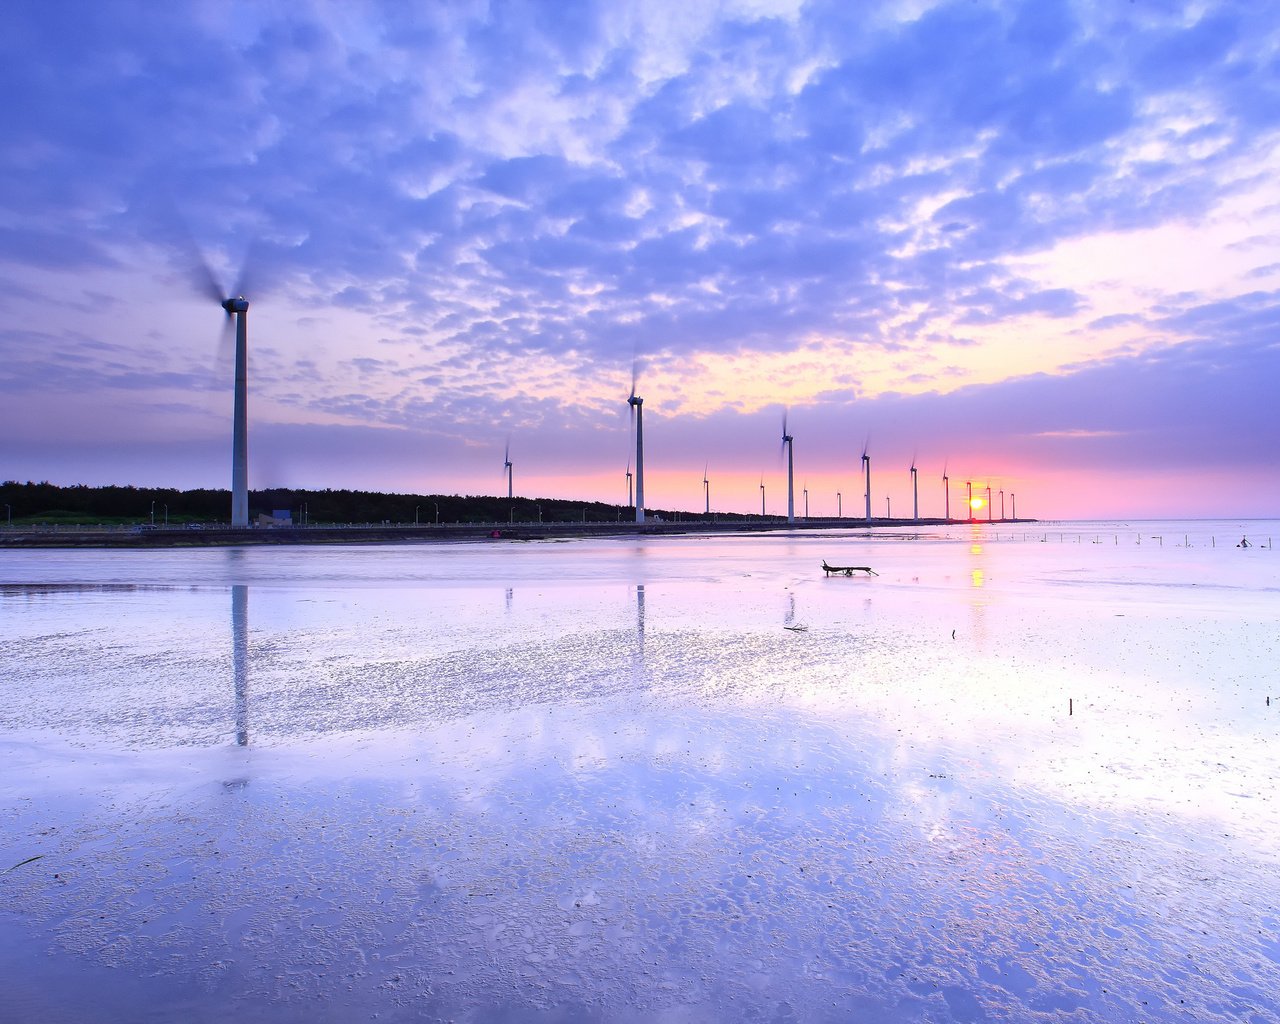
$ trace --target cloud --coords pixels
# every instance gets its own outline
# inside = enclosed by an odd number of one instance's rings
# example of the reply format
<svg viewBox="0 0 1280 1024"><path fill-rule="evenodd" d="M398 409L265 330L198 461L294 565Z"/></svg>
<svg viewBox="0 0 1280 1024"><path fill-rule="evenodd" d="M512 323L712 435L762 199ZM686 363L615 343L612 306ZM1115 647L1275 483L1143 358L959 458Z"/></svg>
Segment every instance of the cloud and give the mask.
<svg viewBox="0 0 1280 1024"><path fill-rule="evenodd" d="M939 429L998 402L1009 446L1074 460L1079 450L1162 459L1175 437L1216 458L1195 436L1225 439L1214 418L1260 435L1251 387L1231 376L1271 357L1259 340L1275 327L1271 269L1280 265L1280 244L1263 211L1280 201L1266 175L1280 141L1277 17L1262 4L1207 11L1189 3L1085 4L1056 0L856 4L820 1L775 7L616 3L238 8L235 19L199 5L91 4L69 21L57 5L11 4L0 13L0 84L13 100L0 146L0 264L11 318L0 336L5 393L55 396L69 418L75 395L122 393L168 406L176 391L203 396L194 313L161 291L192 290L186 270L195 246L231 282L245 265L254 308L254 406L268 424L309 416L454 436L499 422L588 424L637 350L653 355L683 416L732 422L767 405L761 367L805 367L774 389L833 418L850 412L830 392L874 403L875 415ZM1111 279L1079 281L1040 257L1092 239L1240 221L1217 245L1248 243L1248 266L1230 278L1164 287L1119 266Z"/></svg>

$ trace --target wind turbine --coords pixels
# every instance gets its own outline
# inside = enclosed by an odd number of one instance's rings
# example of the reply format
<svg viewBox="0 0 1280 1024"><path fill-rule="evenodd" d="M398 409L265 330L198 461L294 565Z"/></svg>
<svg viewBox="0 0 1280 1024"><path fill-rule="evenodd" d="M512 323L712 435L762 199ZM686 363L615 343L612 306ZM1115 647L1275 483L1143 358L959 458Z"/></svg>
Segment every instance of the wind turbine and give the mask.
<svg viewBox="0 0 1280 1024"><path fill-rule="evenodd" d="M759 487L761 495L761 515L763 519L766 515L765 508L765 485L762 477Z"/></svg>
<svg viewBox="0 0 1280 1024"><path fill-rule="evenodd" d="M635 500L635 521L639 524L645 522L644 501L643 453L643 398L636 394L636 388L638 369L638 361L633 361L631 391L628 400L635 429L636 439Z"/></svg>
<svg viewBox="0 0 1280 1024"><path fill-rule="evenodd" d="M244 267L234 293L229 296L216 276L197 250L195 255L195 271L199 276L197 283L206 295L218 303L226 312L228 326L235 320L235 357L233 407L232 496L231 527L249 527L247 473L247 313L249 304L244 295Z"/></svg>
<svg viewBox="0 0 1280 1024"><path fill-rule="evenodd" d="M950 523L949 502L949 479L946 468L946 464L944 462L944 471L942 476L942 480L944 487L944 517L947 522Z"/></svg>
<svg viewBox="0 0 1280 1024"><path fill-rule="evenodd" d="M864 494L865 500L865 517L868 524L872 521L870 475L870 458L867 452L865 442L864 449L861 458L863 466L865 490Z"/></svg>
<svg viewBox="0 0 1280 1024"><path fill-rule="evenodd" d="M633 503L632 487L633 483L633 475L631 469L630 453L628 457L626 472L625 476L627 484L627 506L631 507Z"/></svg>
<svg viewBox="0 0 1280 1024"><path fill-rule="evenodd" d="M704 477L702 482L704 490L705 504L705 514L709 516L710 512L709 495L709 481L708 477L709 463L704 466Z"/></svg>
<svg viewBox="0 0 1280 1024"><path fill-rule="evenodd" d="M966 481L967 495L966 504L968 512L967 517L969 521L974 521L972 499L972 485L971 481Z"/></svg>
<svg viewBox="0 0 1280 1024"><path fill-rule="evenodd" d="M913 495L913 520L919 522L918 491L918 472L913 459L910 469L910 474L912 483Z"/></svg>
<svg viewBox="0 0 1280 1024"><path fill-rule="evenodd" d="M510 459L509 438L504 453L504 462L503 467L507 478L508 488L508 498L510 501L513 497L513 482L512 478L513 472L513 465Z"/></svg>
<svg viewBox="0 0 1280 1024"><path fill-rule="evenodd" d="M782 447L786 449L787 459L787 520L789 524L794 524L795 519L794 514L793 457L793 437L787 431L787 413L784 409L782 428Z"/></svg>
<svg viewBox="0 0 1280 1024"><path fill-rule="evenodd" d="M988 521L992 522L993 511L991 498L992 494L992 489L989 484L986 489L987 495Z"/></svg>

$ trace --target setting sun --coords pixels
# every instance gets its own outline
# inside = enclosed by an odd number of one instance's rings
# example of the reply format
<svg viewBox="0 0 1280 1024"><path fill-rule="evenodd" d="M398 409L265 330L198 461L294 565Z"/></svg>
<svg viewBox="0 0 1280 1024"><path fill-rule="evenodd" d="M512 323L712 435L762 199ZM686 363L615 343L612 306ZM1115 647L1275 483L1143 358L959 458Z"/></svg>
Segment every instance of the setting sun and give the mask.
<svg viewBox="0 0 1280 1024"><path fill-rule="evenodd" d="M979 496L975 496L970 499L970 505L972 510L977 511L981 510L985 505L985 499Z"/></svg>

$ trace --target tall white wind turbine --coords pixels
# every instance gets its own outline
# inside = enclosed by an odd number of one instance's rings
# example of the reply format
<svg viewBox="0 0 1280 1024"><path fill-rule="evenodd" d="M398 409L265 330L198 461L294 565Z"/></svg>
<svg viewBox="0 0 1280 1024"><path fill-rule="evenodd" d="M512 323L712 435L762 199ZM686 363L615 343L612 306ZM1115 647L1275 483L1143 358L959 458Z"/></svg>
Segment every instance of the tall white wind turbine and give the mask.
<svg viewBox="0 0 1280 1024"><path fill-rule="evenodd" d="M228 324L235 323L235 344L233 410L232 494L231 527L247 528L249 524L248 502L247 437L247 313L249 305L243 293L245 289L245 266L241 271L241 279L232 293L228 294L195 245L189 242L191 254L194 258L192 270L199 288L225 310Z"/></svg>
<svg viewBox="0 0 1280 1024"><path fill-rule="evenodd" d="M913 520L919 522L918 491L918 472L913 459L910 469L913 493Z"/></svg>
<svg viewBox="0 0 1280 1024"><path fill-rule="evenodd" d="M793 436L788 433L787 426L787 414L784 409L782 425L782 446L786 449L787 461L787 520L789 524L795 523L794 508L793 461Z"/></svg>
<svg viewBox="0 0 1280 1024"><path fill-rule="evenodd" d="M508 500L513 499L513 465L510 459L509 437L504 452L504 462L503 466L504 472L507 478L508 488Z"/></svg>

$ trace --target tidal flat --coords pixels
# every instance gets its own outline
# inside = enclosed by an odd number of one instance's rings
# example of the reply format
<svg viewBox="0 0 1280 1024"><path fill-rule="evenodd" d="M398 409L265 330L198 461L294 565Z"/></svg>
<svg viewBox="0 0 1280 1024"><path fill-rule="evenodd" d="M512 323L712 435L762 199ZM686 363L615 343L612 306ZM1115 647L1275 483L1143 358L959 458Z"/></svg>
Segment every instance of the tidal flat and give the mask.
<svg viewBox="0 0 1280 1024"><path fill-rule="evenodd" d="M0 969L12 1018L49 1021L1134 1021L1280 1021L1280 749L1280 559L1267 543L1280 523L958 525L911 531L270 549L0 551ZM875 578L824 577L823 562L873 566Z"/></svg>

